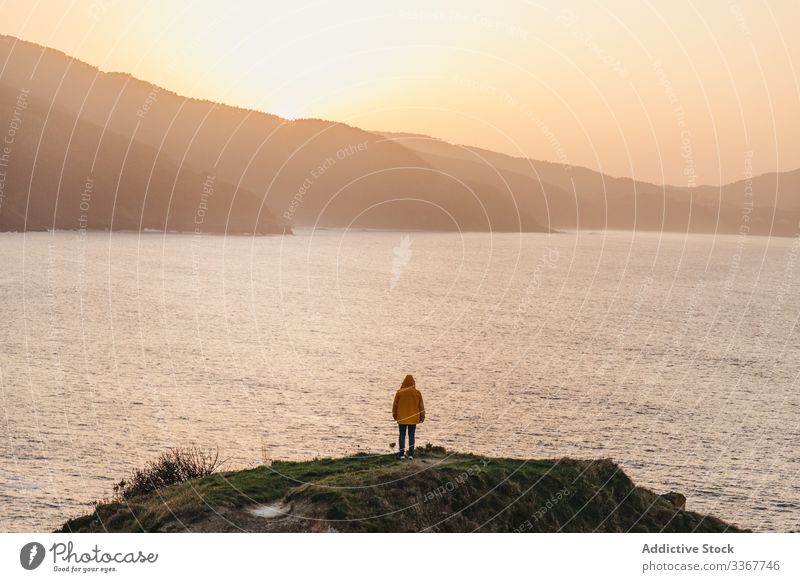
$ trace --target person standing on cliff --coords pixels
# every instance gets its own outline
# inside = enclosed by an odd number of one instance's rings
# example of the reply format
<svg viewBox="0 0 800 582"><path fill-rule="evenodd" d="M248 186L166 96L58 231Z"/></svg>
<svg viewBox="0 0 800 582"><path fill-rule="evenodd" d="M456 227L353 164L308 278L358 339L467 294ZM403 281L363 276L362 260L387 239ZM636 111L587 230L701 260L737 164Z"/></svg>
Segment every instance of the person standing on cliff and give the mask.
<svg viewBox="0 0 800 582"><path fill-rule="evenodd" d="M407 459L413 460L416 426L425 421L425 410L422 396L419 390L417 390L413 376L409 374L404 379L399 390L395 394L392 410L393 418L399 423L399 448L398 459L404 459L406 433L408 433L409 444Z"/></svg>

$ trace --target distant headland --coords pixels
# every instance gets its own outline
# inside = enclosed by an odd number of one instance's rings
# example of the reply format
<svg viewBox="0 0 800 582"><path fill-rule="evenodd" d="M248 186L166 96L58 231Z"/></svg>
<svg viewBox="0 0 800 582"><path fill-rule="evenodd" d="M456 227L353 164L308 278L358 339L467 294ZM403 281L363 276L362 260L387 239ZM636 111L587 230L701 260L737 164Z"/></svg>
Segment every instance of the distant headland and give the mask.
<svg viewBox="0 0 800 582"><path fill-rule="evenodd" d="M427 446L416 451L414 461L398 461L395 455L361 454L343 458L296 462L276 461L253 469L217 473L125 498L98 503L93 513L67 521L58 531L67 532L450 532L732 532L745 531L714 517L686 510L686 498L675 492L661 495L635 485L622 469L610 460L522 460L447 453L442 447Z"/></svg>

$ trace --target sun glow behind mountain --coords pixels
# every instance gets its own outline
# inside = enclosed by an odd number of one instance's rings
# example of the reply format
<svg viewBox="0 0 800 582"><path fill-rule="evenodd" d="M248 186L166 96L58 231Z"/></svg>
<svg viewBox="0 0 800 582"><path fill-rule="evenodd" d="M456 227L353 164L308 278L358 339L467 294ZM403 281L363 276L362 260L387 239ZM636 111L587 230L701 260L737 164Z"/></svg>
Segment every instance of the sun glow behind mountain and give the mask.
<svg viewBox="0 0 800 582"><path fill-rule="evenodd" d="M687 139L699 183L721 183L741 178L746 155L752 151L754 173L794 169L800 165L800 136L792 124L800 99L800 88L791 59L800 53L800 39L790 31L793 2L772 2L769 6L680 2L663 8L630 1L570 8L557 1L487 3L462 1L385 3L363 2L169 3L79 0L63 13L23 1L6 2L0 32L63 50L104 70L123 71L183 94L271 112L289 118L320 117L374 129L425 133L518 155L591 167L611 174L687 186Z"/></svg>

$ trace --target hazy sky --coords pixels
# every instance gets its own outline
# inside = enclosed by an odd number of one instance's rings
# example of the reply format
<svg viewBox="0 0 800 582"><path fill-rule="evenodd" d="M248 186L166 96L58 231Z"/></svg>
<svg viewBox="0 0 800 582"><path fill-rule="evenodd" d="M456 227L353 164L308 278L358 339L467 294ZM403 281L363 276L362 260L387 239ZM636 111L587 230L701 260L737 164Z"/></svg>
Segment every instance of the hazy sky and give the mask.
<svg viewBox="0 0 800 582"><path fill-rule="evenodd" d="M657 2L647 0L604 2L521 1L284 1L254 2L86 0L66 1L11 0L0 3L0 32L63 50L104 70L123 71L187 95L207 98L293 117L317 117L337 120L368 129L417 132L514 154L584 166L619 175L675 184L728 182L744 177L746 152L751 151L755 173L800 168L800 34L796 33L800 7L796 0L739 2L722 0Z"/></svg>

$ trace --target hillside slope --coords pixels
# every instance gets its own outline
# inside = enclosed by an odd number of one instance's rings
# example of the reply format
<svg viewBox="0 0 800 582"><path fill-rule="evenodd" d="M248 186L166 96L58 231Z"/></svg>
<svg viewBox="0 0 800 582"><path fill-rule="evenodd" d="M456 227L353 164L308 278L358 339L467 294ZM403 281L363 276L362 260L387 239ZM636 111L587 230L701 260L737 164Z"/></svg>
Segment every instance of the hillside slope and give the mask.
<svg viewBox="0 0 800 582"><path fill-rule="evenodd" d="M698 185L692 188L654 184L629 178L612 177L590 169L511 156L476 147L460 146L424 135L385 133L386 137L416 153L429 164L459 176L468 176L473 180L511 189L521 209L553 228L638 230L738 234L745 228L748 234L784 236L797 236L800 219L800 170L760 175L721 186Z"/></svg>
<svg viewBox="0 0 800 582"><path fill-rule="evenodd" d="M291 231L282 222L276 219L258 196L221 179L212 170L202 172L180 165L154 148L135 140L127 139L94 123L75 117L31 94L18 94L0 85L0 116L15 120L15 130L0 167L0 231L41 231L51 229L78 230L147 230L239 234L277 234Z"/></svg>
<svg viewBox="0 0 800 582"><path fill-rule="evenodd" d="M532 216L519 211L510 193L441 172L404 147L373 133L340 123L315 119L291 121L269 114L181 96L126 74L105 72L55 50L7 36L0 36L1 86L14 93L25 87L34 97L76 119L102 127L106 131L151 148L185 170L207 174L211 167L218 179L256 193L276 215L291 224L342 227L489 231L546 231Z"/></svg>
<svg viewBox="0 0 800 582"><path fill-rule="evenodd" d="M278 462L248 470L220 473L128 499L126 503L112 502L100 503L92 514L67 521L60 532L211 531L312 532L474 532L723 532L740 530L720 520L680 509L665 497L635 486L619 467L610 461L544 460L522 460L487 458L462 454L449 454L437 447L419 450L415 461L397 461L393 455L361 456L300 462Z"/></svg>
<svg viewBox="0 0 800 582"><path fill-rule="evenodd" d="M0 34L0 88L13 95L23 89L73 122L93 125L125 142L157 151L160 159L190 174L214 174L219 181L255 195L280 219L291 225L333 227L524 232L549 232L555 229L605 229L796 236L800 219L800 170L760 176L718 187L698 185L692 188L653 184L628 178L612 177L591 169L510 156L475 147L460 146L424 135L370 132L346 124L316 119L289 120L270 114L186 97L123 73L108 73L61 52ZM747 160L735 160L744 169Z"/></svg>

